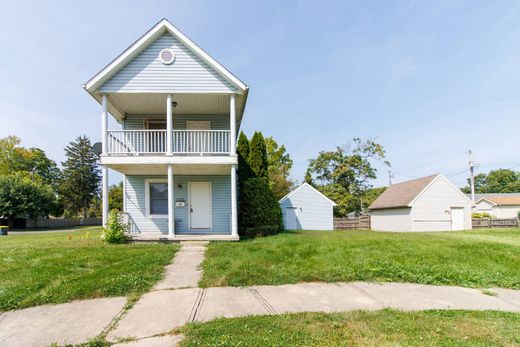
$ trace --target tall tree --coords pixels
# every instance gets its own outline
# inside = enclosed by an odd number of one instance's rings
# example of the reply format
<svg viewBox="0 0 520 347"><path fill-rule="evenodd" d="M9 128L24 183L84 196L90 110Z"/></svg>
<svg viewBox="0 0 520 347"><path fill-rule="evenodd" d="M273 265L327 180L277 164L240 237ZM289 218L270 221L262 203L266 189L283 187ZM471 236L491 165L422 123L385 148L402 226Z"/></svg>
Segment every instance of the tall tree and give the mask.
<svg viewBox="0 0 520 347"><path fill-rule="evenodd" d="M361 199L365 193L371 186L371 180L375 179L377 171L374 165L374 161L378 161L389 166L383 146L372 140L363 140L359 138L354 138L349 146L341 147L337 147L335 151L324 151L320 152L317 158L309 160L309 164L304 181L309 182L315 186L331 199L335 201L338 205L336 209L338 217L352 211L360 210Z"/></svg>
<svg viewBox="0 0 520 347"><path fill-rule="evenodd" d="M0 174L8 174L19 171L30 173L32 176L37 175L42 179L44 183L49 184L56 188L60 175L60 171L55 162L47 157L44 151L38 148L31 148L27 149L20 146L21 140L15 136L9 136L4 138L0 138Z"/></svg>
<svg viewBox="0 0 520 347"><path fill-rule="evenodd" d="M278 199L280 199L290 192L296 186L295 181L290 179L290 172L293 162L284 145L279 146L277 142L271 137L267 137L265 140L266 149L268 164L268 175L270 187Z"/></svg>
<svg viewBox="0 0 520 347"><path fill-rule="evenodd" d="M486 174L482 173L475 175L475 193L515 193L520 192L520 172L509 169L496 169L498 170L493 170ZM470 179L468 179L468 185L461 190L466 193L471 193L470 184Z"/></svg>
<svg viewBox="0 0 520 347"><path fill-rule="evenodd" d="M238 179L239 187L242 187L245 181L252 176L251 168L250 168L248 160L249 160L250 149L249 148L249 141L244 133L240 132L237 144L238 168Z"/></svg>
<svg viewBox="0 0 520 347"><path fill-rule="evenodd" d="M17 172L12 174L0 175L0 215L8 217L9 227L13 227L15 217L20 216L26 216L33 218L47 216L54 206L55 197L51 187L43 183L41 179L37 178L36 179L23 172Z"/></svg>
<svg viewBox="0 0 520 347"><path fill-rule="evenodd" d="M249 162L252 172L255 177L262 178L268 178L268 163L266 149L265 141L263 136L261 132L255 132L250 142L250 147Z"/></svg>
<svg viewBox="0 0 520 347"><path fill-rule="evenodd" d="M69 143L65 150L67 160L62 163L63 169L61 184L60 189L65 207L75 214L82 212L84 217L88 217L88 210L94 197L99 193L100 177L100 173L96 163L97 157L92 148L89 138L85 136L80 136L74 141Z"/></svg>

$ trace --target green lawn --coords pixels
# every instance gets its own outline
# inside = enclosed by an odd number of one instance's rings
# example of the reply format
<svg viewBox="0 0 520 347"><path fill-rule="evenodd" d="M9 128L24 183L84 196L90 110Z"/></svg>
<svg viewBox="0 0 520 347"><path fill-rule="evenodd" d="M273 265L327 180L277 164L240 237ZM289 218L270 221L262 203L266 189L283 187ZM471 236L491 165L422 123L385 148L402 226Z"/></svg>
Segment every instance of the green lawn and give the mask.
<svg viewBox="0 0 520 347"><path fill-rule="evenodd" d="M180 346L341 346L362 345L380 346L423 345L464 346L487 346L516 345L520 344L520 314L486 311L482 312L466 311L428 311L407 313L391 310L372 312L362 311L332 314L316 313L307 313L276 316L254 316L232 319L221 319L205 323L190 324L180 330L186 336Z"/></svg>
<svg viewBox="0 0 520 347"><path fill-rule="evenodd" d="M75 231L65 232L31 233L0 237L0 311L23 308L42 304L66 302L70 300L124 295L134 298L150 289L153 284L161 278L164 266L170 262L178 246L169 244L143 244L105 245L100 238L100 228L86 228Z"/></svg>
<svg viewBox="0 0 520 347"><path fill-rule="evenodd" d="M434 233L377 233L370 231L320 231L286 232L274 236L242 241L237 243L211 243L206 253L206 259L203 264L202 286L243 286L259 284L281 284L314 281L332 282L361 280L366 281L388 281L475 287L491 287L520 288L520 229L489 229L471 231Z"/></svg>

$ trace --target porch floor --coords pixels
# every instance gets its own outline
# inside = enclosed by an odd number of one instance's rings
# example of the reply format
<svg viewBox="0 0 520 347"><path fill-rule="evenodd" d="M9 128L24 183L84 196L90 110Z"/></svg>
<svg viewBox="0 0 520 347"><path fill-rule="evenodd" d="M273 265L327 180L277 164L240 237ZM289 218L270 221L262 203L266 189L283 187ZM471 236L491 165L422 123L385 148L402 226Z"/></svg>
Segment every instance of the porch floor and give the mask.
<svg viewBox="0 0 520 347"><path fill-rule="evenodd" d="M143 234L130 235L131 241L138 242L170 242L193 241L239 241L239 235L223 234L215 234L211 235L207 234L177 234L173 236L163 234L159 233L149 233Z"/></svg>

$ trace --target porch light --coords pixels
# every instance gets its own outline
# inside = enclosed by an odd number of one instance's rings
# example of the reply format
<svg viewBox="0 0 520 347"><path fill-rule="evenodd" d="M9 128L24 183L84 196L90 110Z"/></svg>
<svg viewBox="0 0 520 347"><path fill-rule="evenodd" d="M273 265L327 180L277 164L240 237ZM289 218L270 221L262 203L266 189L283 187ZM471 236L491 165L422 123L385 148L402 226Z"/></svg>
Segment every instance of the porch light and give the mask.
<svg viewBox="0 0 520 347"><path fill-rule="evenodd" d="M177 106L177 102L175 101L173 101L172 104L173 107L176 107Z"/></svg>

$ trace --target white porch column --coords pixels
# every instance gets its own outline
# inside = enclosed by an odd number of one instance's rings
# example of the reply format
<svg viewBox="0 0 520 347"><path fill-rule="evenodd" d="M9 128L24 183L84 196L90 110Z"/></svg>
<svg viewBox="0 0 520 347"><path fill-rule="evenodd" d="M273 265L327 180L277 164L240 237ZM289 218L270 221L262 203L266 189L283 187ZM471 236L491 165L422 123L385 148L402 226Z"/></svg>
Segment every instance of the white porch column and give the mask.
<svg viewBox="0 0 520 347"><path fill-rule="evenodd" d="M172 103L173 101L172 94L168 94L167 97L167 108L166 106L167 114L167 133L166 140L167 142L166 155L172 155L172 110L173 106Z"/></svg>
<svg viewBox="0 0 520 347"><path fill-rule="evenodd" d="M236 101L235 103L236 95L234 94L230 94L230 155L236 155Z"/></svg>
<svg viewBox="0 0 520 347"><path fill-rule="evenodd" d="M105 228L106 227L108 219L109 208L108 203L108 169L106 166L102 166L102 224Z"/></svg>
<svg viewBox="0 0 520 347"><path fill-rule="evenodd" d="M168 232L170 236L175 236L174 225L174 189L173 170L173 166L172 164L168 164Z"/></svg>
<svg viewBox="0 0 520 347"><path fill-rule="evenodd" d="M102 155L106 155L107 153L107 134L108 112L108 100L106 95L102 95L102 109L101 130L102 151Z"/></svg>
<svg viewBox="0 0 520 347"><path fill-rule="evenodd" d="M236 169L236 165L232 165L231 168L231 233L233 236L237 236L238 234L237 209L237 186Z"/></svg>

